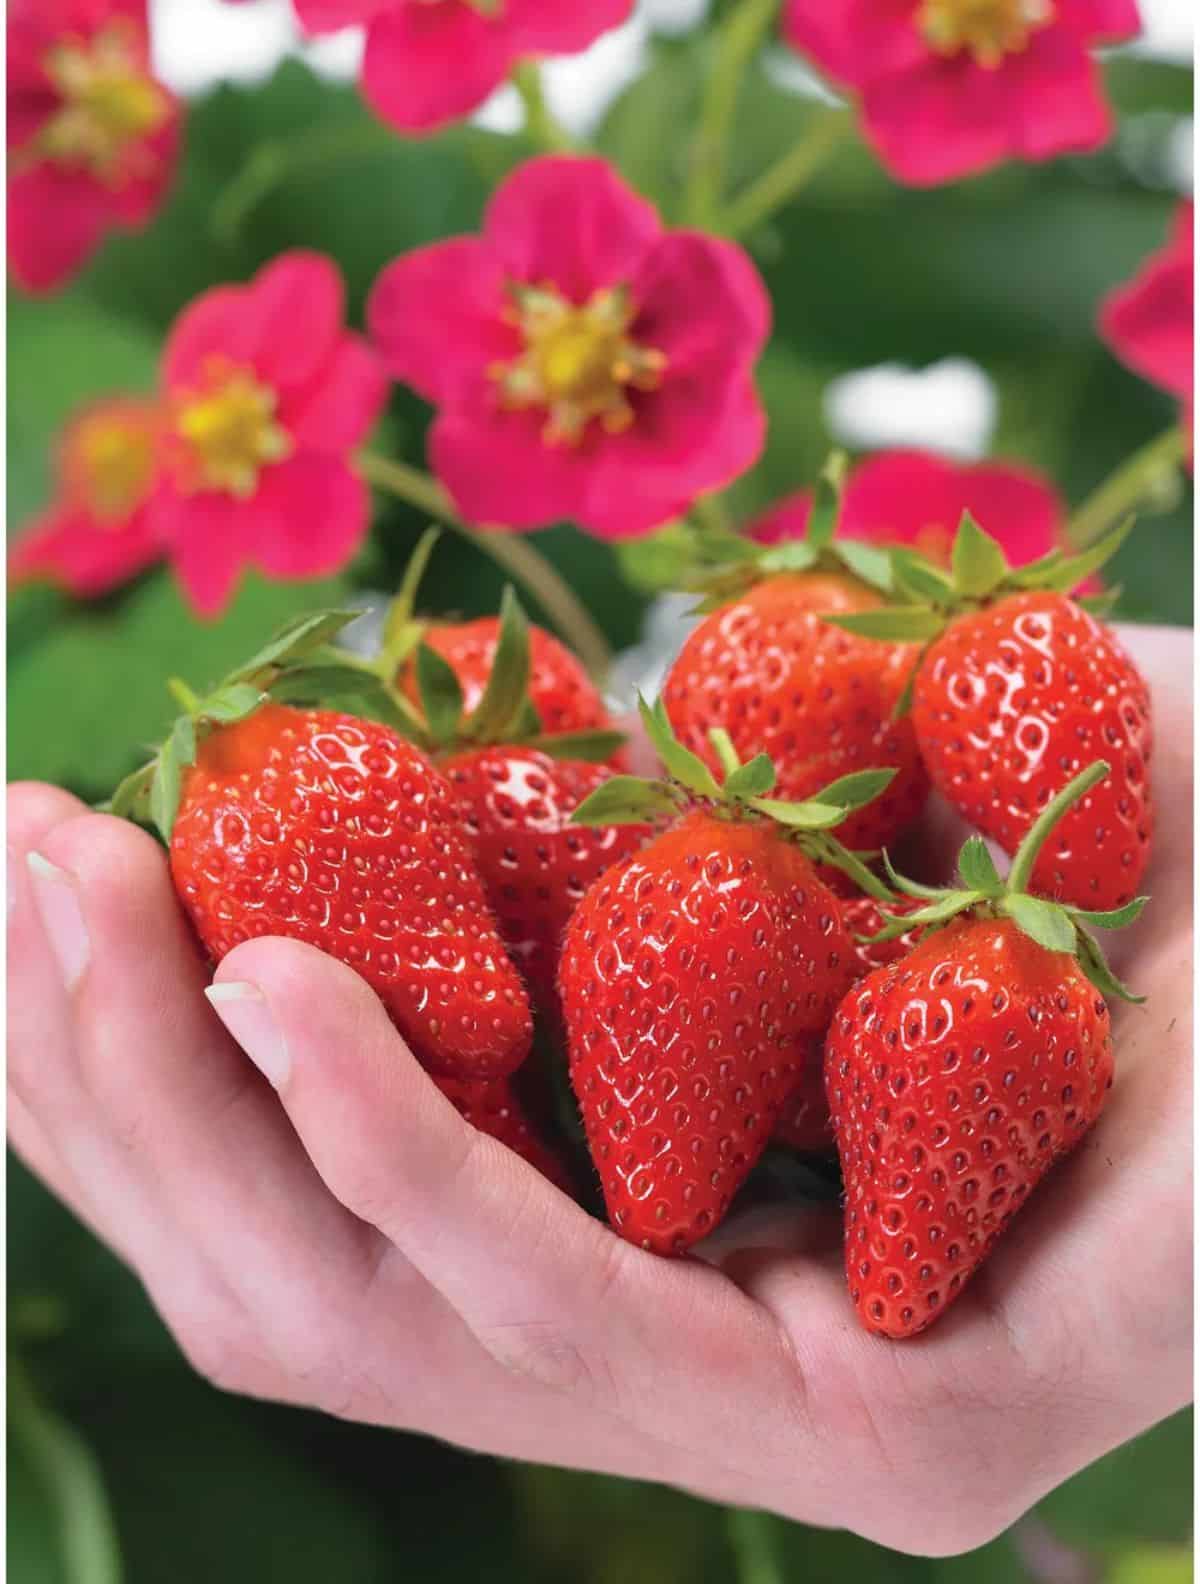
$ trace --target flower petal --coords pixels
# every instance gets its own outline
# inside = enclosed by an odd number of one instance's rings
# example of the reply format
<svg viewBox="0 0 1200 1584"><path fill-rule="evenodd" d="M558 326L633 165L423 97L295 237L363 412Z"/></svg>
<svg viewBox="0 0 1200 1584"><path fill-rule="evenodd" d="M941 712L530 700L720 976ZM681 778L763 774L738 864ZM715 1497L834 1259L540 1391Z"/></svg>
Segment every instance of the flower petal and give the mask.
<svg viewBox="0 0 1200 1584"><path fill-rule="evenodd" d="M426 132L473 112L507 77L521 50L505 20L489 19L468 5L404 4L379 15L369 26L362 76L363 93L382 118L405 132Z"/></svg>
<svg viewBox="0 0 1200 1584"><path fill-rule="evenodd" d="M330 452L345 452L365 439L387 401L388 381L378 357L363 337L348 333L341 337L327 363L319 370L312 382L281 405L281 418L300 449Z"/></svg>
<svg viewBox="0 0 1200 1584"><path fill-rule="evenodd" d="M1003 68L988 72L967 58L930 59L916 68L871 82L864 90L862 104L864 132L886 167L897 180L913 186L935 185L975 173L1003 160L1010 151L1012 106Z"/></svg>
<svg viewBox="0 0 1200 1584"><path fill-rule="evenodd" d="M247 289L248 327L252 327L254 343L248 353L257 371L276 390L299 385L313 378L332 355L343 323L345 309L343 280L337 265L327 256L304 250L293 250L280 256L259 272Z"/></svg>
<svg viewBox="0 0 1200 1584"><path fill-rule="evenodd" d="M503 269L497 253L481 238L463 237L440 242L400 257L383 271L371 292L366 313L370 334L389 371L431 402L453 402L481 392L487 384L486 371L491 363L512 358L521 347L519 332L501 320L506 307Z"/></svg>
<svg viewBox="0 0 1200 1584"><path fill-rule="evenodd" d="M206 491L184 495L164 483L147 508L154 531L161 537L183 591L197 613L209 619L218 615L231 596L247 556L246 546L252 531L253 503L241 502L222 492Z"/></svg>
<svg viewBox="0 0 1200 1584"><path fill-rule="evenodd" d="M582 51L604 32L619 26L629 19L633 10L633 0L572 0L569 5L546 4L546 0L507 0L505 15L515 45L520 53L567 54Z"/></svg>
<svg viewBox="0 0 1200 1584"><path fill-rule="evenodd" d="M19 285L31 292L45 292L59 287L82 267L114 222L111 193L87 174L40 162L10 173L7 200L8 254L11 271Z"/></svg>
<svg viewBox="0 0 1200 1584"><path fill-rule="evenodd" d="M145 509L136 511L123 523L100 522L87 511L65 504L51 508L14 541L9 553L8 565L10 580L17 582L40 576L59 584L78 597L95 597L120 586L163 557L164 549Z"/></svg>
<svg viewBox="0 0 1200 1584"><path fill-rule="evenodd" d="M169 392L196 386L201 380L207 360L216 357L239 359L253 342L254 332L248 321L252 316L246 288L238 286L218 286L199 295L179 314L168 334L163 357L163 380Z"/></svg>
<svg viewBox="0 0 1200 1584"><path fill-rule="evenodd" d="M513 280L540 284L547 282L577 304L586 301L595 291L631 280L663 230L656 209L630 189L603 159L551 155L533 159L520 167L497 189L486 210L484 235Z"/></svg>
<svg viewBox="0 0 1200 1584"><path fill-rule="evenodd" d="M464 517L472 523L530 529L568 519L577 519L586 498L593 459L588 446L547 445L541 437L546 415L534 411L506 412L481 400L471 406L444 409L428 431L427 450L431 466Z"/></svg>
<svg viewBox="0 0 1200 1584"><path fill-rule="evenodd" d="M268 576L291 580L326 575L340 570L359 549L367 531L370 508L367 487L342 459L315 452L300 452L284 462L263 471L252 505L247 544L248 554Z"/></svg>
<svg viewBox="0 0 1200 1584"><path fill-rule="evenodd" d="M758 357L770 331L771 305L762 280L747 254L738 245L699 233L679 231L666 234L649 250L630 286L639 311L631 333L641 344L661 350L668 359L667 381L683 376L713 380L747 369Z"/></svg>
<svg viewBox="0 0 1200 1584"><path fill-rule="evenodd" d="M1176 221L1176 240L1149 259L1133 280L1109 294L1100 308L1101 333L1124 364L1144 378L1186 401L1192 395L1194 372L1194 275L1191 238L1191 204L1182 206L1182 218ZM1185 228L1186 233L1180 242L1179 231Z"/></svg>
<svg viewBox="0 0 1200 1584"><path fill-rule="evenodd" d="M293 0L296 16L302 28L309 34L320 34L367 23L395 6L397 0Z"/></svg>

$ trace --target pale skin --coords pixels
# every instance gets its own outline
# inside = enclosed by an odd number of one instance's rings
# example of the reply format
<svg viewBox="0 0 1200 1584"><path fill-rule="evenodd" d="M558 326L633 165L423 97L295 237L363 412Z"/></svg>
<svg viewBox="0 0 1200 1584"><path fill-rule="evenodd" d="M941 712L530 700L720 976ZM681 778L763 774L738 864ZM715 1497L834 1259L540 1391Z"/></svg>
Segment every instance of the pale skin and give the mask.
<svg viewBox="0 0 1200 1584"><path fill-rule="evenodd" d="M445 1438L485 1452L672 1483L719 1500L849 1529L905 1552L952 1554L987 1542L1068 1475L1184 1404L1191 1391L1191 642L1184 632L1126 628L1125 635L1154 688L1160 825L1146 917L1111 951L1115 968L1150 998L1145 1008L1114 1008L1118 1081L1099 1127L1041 1189L960 1300L924 1338L891 1344L861 1331L844 1289L836 1214L785 1207L731 1219L700 1260L662 1261L621 1241L501 1146L469 1129L416 1064L367 987L347 968L298 943L264 938L238 947L217 969L218 1001L171 889L163 851L150 836L46 785L9 788L9 1131L18 1155L137 1273L191 1362L218 1387ZM949 850L961 835L941 820Z"/></svg>

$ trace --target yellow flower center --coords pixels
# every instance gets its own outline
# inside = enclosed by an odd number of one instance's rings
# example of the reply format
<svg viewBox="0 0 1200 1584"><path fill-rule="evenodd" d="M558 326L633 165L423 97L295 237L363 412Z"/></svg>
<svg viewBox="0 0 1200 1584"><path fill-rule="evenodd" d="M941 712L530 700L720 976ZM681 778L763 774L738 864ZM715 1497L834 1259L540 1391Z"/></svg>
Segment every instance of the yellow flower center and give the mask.
<svg viewBox="0 0 1200 1584"><path fill-rule="evenodd" d="M931 47L939 54L952 57L964 50L970 51L978 64L986 68L999 67L1006 55L1025 51L1033 33L1054 20L1054 0L922 0L917 16L918 26Z"/></svg>
<svg viewBox="0 0 1200 1584"><path fill-rule="evenodd" d="M174 433L184 443L194 489L223 490L242 500L254 495L262 467L285 459L293 450L291 437L276 420L277 393L258 382L247 371L215 362L206 371L210 388L186 397L178 404Z"/></svg>
<svg viewBox="0 0 1200 1584"><path fill-rule="evenodd" d="M524 338L524 351L513 361L494 365L488 372L498 386L502 405L510 411L538 407L548 414L542 437L549 443L579 444L591 420L598 419L606 433L620 433L631 425L635 416L628 393L658 389L668 360L660 350L642 347L627 334L636 314L622 286L595 292L581 307L570 303L552 287L513 286L511 318Z"/></svg>
<svg viewBox="0 0 1200 1584"><path fill-rule="evenodd" d="M69 467L72 484L95 517L103 523L117 527L145 500L154 477L156 460L155 436L149 423L108 413L99 413L80 422L71 441Z"/></svg>
<svg viewBox="0 0 1200 1584"><path fill-rule="evenodd" d="M89 42L61 42L50 51L45 62L46 71L62 99L62 105L41 130L36 141L39 152L55 162L86 166L103 179L120 179L123 158L130 146L156 133L170 112L167 96L139 63L130 29L120 22L110 25Z"/></svg>

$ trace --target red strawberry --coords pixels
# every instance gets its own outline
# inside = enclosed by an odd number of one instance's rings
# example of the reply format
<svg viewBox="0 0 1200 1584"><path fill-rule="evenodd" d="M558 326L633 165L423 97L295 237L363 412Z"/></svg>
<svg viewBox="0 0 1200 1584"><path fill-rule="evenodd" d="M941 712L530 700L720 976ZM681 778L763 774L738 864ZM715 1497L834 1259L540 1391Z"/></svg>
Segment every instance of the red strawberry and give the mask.
<svg viewBox="0 0 1200 1584"><path fill-rule="evenodd" d="M800 1152L828 1151L834 1147L834 1135L825 1088L824 1061L824 1034L807 1042L800 1059L800 1076L774 1129L773 1141ZM915 947L921 933L919 926L901 936L881 940L862 940L862 936L875 936L887 924L878 902L870 896L857 895L841 903L842 919L852 945L856 977L904 956ZM912 911L921 905L918 900L902 898L889 906L893 913Z"/></svg>
<svg viewBox="0 0 1200 1584"><path fill-rule="evenodd" d="M866 1328L891 1337L912 1336L944 1313L1054 1161L1075 1147L1104 1106L1113 1076L1113 1055L1104 993L1128 994L1109 974L1085 924L1114 927L1138 916L1141 900L1116 914L1096 915L1035 899L1023 890L1041 844L1057 817L1108 773L1102 761L1079 776L1051 802L1013 862L1007 885L1000 881L979 837L970 839L959 862L964 889L926 900L915 921L946 924L904 957L871 972L847 994L834 1019L825 1047L826 1082L845 1185L845 1263L850 1295Z"/></svg>
<svg viewBox="0 0 1200 1584"><path fill-rule="evenodd" d="M1040 858L1034 882L1037 893L1098 911L1120 907L1132 897L1149 863L1153 818L1148 768L1152 737L1148 688L1116 636L1067 593L1099 568L1119 547L1129 529L1123 528L1077 557L1056 552L1014 572L998 545L965 513L952 551L950 576L910 551L893 551L894 580L916 603L907 608L837 615L830 622L856 635L891 641L900 635L928 642L912 683L913 721L921 753L937 788L966 819L1012 854L1062 782L1102 754L1113 766L1109 779L1068 813Z"/></svg>
<svg viewBox="0 0 1200 1584"><path fill-rule="evenodd" d="M546 733L577 732L609 727L612 723L600 694L576 656L551 634L535 624L529 627L530 668L528 694ZM482 700L497 652L501 617L485 617L457 624L437 623L425 627L422 640L440 655L455 673L462 693L464 712L471 713ZM414 703L421 702L414 660L409 658L397 679L407 697Z"/></svg>
<svg viewBox="0 0 1200 1584"><path fill-rule="evenodd" d="M918 817L929 787L910 721L892 719L915 660L916 648L906 644L884 645L830 628L822 614L869 611L883 605L881 595L845 573L777 573L756 584L734 601L712 612L687 639L665 681L663 695L670 720L681 741L712 766L717 763L707 735L713 726L725 726L739 754L767 753L777 769L779 795L796 800L811 798L821 786L847 773L879 765L895 767L897 775L884 794L852 816L838 835L849 845L870 848L889 844Z"/></svg>
<svg viewBox="0 0 1200 1584"><path fill-rule="evenodd" d="M591 829L571 823L572 813L612 772L602 765L554 758L538 749L497 745L456 754L440 762L464 809L464 822L503 939L539 1007L557 1008L556 978L558 958L567 921L589 885L622 857L638 848L649 833L645 826L613 826Z"/></svg>
<svg viewBox="0 0 1200 1584"><path fill-rule="evenodd" d="M573 1193L568 1171L560 1158L535 1132L509 1079L469 1080L436 1077L434 1081L468 1123L508 1147L566 1193Z"/></svg>
<svg viewBox="0 0 1200 1584"><path fill-rule="evenodd" d="M822 1034L852 974L852 952L837 899L821 882L809 852L828 859L836 844L812 832L815 806L777 803L766 797L774 777L765 757L739 767L726 737L717 752L728 771L723 786L671 736L661 701L654 712L642 706L647 733L675 779L674 785L613 777L579 810L578 819L604 824L687 809L686 789L704 802L592 885L568 925L559 976L572 1082L612 1223L623 1237L662 1254L680 1253L716 1227L763 1148L797 1077L796 1054L806 1039ZM843 797L842 811L887 782L884 775L862 778L858 788L826 788L825 798Z"/></svg>
<svg viewBox="0 0 1200 1584"><path fill-rule="evenodd" d="M1052 592L1014 594L977 613L957 617L929 649L915 678L913 720L924 759L936 786L970 823L1012 853L1060 784L1102 753L1113 765L1112 775L1065 817L1042 854L1033 880L1036 892L1093 909L1119 908L1136 893L1148 864L1154 822L1149 772L1152 739L1149 692L1133 661L1114 634L1066 595Z"/></svg>

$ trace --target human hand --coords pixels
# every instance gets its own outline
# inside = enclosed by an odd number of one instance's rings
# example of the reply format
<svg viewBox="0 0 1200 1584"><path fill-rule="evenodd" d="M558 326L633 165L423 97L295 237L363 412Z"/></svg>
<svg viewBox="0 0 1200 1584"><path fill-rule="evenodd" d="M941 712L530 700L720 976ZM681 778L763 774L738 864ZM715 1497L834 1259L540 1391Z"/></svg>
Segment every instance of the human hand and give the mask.
<svg viewBox="0 0 1200 1584"><path fill-rule="evenodd" d="M1040 1191L946 1317L924 1337L894 1345L860 1330L843 1285L838 1218L827 1211L781 1206L732 1218L695 1260L661 1261L616 1238L500 1145L469 1128L411 1058L369 989L348 969L295 942L259 939L239 947L220 964L214 1008L201 994L208 980L153 839L48 787L10 789L10 1132L19 1155L135 1269L193 1364L220 1387L431 1434L501 1455L682 1484L716 1499L846 1528L905 1551L948 1553L984 1543L1069 1474L1185 1402L1191 1383L1191 892L1190 635L1133 628L1125 634L1155 693L1160 826L1146 918L1113 946L1113 967L1150 998L1145 1008L1114 1007L1118 1081L1098 1128ZM934 845L944 858L961 837L944 812ZM275 1085L265 1082L220 1024L217 1013Z"/></svg>

